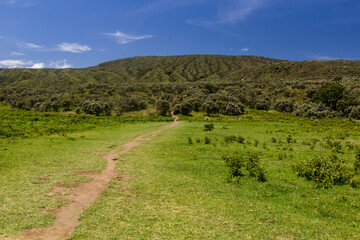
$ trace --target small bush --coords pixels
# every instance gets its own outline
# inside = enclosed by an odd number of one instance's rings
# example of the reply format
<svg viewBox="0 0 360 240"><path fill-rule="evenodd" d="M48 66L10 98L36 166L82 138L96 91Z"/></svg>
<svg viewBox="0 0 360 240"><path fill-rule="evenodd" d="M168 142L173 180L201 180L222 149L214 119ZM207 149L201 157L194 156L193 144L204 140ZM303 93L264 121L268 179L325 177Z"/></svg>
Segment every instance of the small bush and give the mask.
<svg viewBox="0 0 360 240"><path fill-rule="evenodd" d="M264 169L262 165L260 165L260 161L259 154L257 153L249 153L248 155L248 159L245 160L244 156L241 154L235 153L231 153L233 154L227 154L222 157L225 161L227 166L229 169L229 180L232 182L239 182L240 178L244 175L242 171L242 167L246 168L249 177L255 178L257 180L262 182L266 181L265 173Z"/></svg>
<svg viewBox="0 0 360 240"><path fill-rule="evenodd" d="M198 143L202 142L201 141L200 138L197 138L196 141Z"/></svg>
<svg viewBox="0 0 360 240"><path fill-rule="evenodd" d="M245 140L245 138L239 135L239 137L238 135L236 141L239 143L243 144Z"/></svg>
<svg viewBox="0 0 360 240"><path fill-rule="evenodd" d="M247 171L248 169L249 175L250 177L254 177L255 179L259 181L264 182L266 181L265 173L264 169L262 165L260 165L260 161L259 154L257 153L249 153L248 158L248 160L246 166Z"/></svg>
<svg viewBox="0 0 360 240"><path fill-rule="evenodd" d="M242 168L245 167L245 162L242 154L234 153L230 154L227 154L222 156L223 160L225 160L226 166L228 167L229 173L228 178L230 182L239 182L240 178L244 175L242 172Z"/></svg>
<svg viewBox="0 0 360 240"><path fill-rule="evenodd" d="M277 139L274 137L272 137L271 140L272 143L277 143Z"/></svg>
<svg viewBox="0 0 360 240"><path fill-rule="evenodd" d="M356 176L352 177L350 181L350 185L352 188L356 188L360 186L360 176Z"/></svg>
<svg viewBox="0 0 360 240"><path fill-rule="evenodd" d="M351 171L345 166L344 162L340 160L335 156L328 158L318 156L313 159L309 161L299 163L294 165L293 169L296 174L301 177L305 177L308 180L312 180L316 182L317 188L328 188L334 185L343 185L348 183L352 176Z"/></svg>
<svg viewBox="0 0 360 240"><path fill-rule="evenodd" d="M205 145L206 144L210 144L211 143L211 139L209 137L205 137L204 140Z"/></svg>
<svg viewBox="0 0 360 240"><path fill-rule="evenodd" d="M205 124L204 127L204 131L213 131L214 127L214 124Z"/></svg>
<svg viewBox="0 0 360 240"><path fill-rule="evenodd" d="M191 137L188 137L188 143L189 145L193 144L193 141Z"/></svg>
<svg viewBox="0 0 360 240"><path fill-rule="evenodd" d="M228 143L226 144L234 142L238 139L237 138L235 135L231 135L229 136L225 136L224 139L225 143Z"/></svg>

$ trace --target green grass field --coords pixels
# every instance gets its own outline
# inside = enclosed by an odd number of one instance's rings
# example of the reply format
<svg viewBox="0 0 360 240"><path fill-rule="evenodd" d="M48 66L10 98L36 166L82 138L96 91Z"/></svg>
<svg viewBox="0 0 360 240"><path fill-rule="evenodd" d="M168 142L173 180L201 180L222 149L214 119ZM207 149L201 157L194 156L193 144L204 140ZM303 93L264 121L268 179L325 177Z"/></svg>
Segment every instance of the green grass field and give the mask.
<svg viewBox="0 0 360 240"><path fill-rule="evenodd" d="M316 188L316 183L297 176L292 169L293 164L319 156L337 155L347 167L352 167L356 150L360 145L359 124L337 119L310 120L281 114L251 111L239 121L231 118L209 118L215 126L214 132L203 131L204 115L196 115L192 118L185 118L174 128L163 131L154 139L132 149L132 154L121 155L117 165L117 171L132 176L127 182L120 178L113 179L108 188L104 190L98 200L83 212L80 225L75 228L71 239L281 239L360 239L360 189L348 185L334 186L328 189ZM69 134L65 137L56 135L5 141L0 146L0 236L18 236L23 229L51 226L54 216L52 210L67 203L64 199L51 197L52 186L58 182L73 186L90 178L76 176L79 170L101 172L106 163L97 152L107 153L112 149L122 149L121 145L141 134L152 131L167 123L152 123L124 124L116 127ZM255 152L261 153L260 158L266 172L267 182L260 182L248 176L243 176L238 183L228 182L228 170L221 156L235 152L246 154ZM235 142L225 142L224 137L233 135L242 136L245 140L243 144ZM337 148L329 146L338 141ZM205 136L211 141L205 145ZM71 188L61 194L66 195ZM189 144L189 136L193 143Z"/></svg>

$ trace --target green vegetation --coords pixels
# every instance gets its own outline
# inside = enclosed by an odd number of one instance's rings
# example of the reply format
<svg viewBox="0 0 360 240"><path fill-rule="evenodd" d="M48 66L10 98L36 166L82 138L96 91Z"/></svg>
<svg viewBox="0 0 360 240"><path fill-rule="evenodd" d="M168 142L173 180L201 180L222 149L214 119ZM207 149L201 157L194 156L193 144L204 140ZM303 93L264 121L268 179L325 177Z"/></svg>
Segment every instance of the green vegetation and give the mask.
<svg viewBox="0 0 360 240"><path fill-rule="evenodd" d="M70 134L63 136L54 135L35 138L19 139L15 141L11 140L0 143L0 197L0 238L5 236L18 235L22 229L51 226L54 219L54 213L60 207L66 204L68 200L61 198L71 193L76 183L89 181L90 177L78 176L78 171L93 172L100 172L105 168L106 162L101 156L113 149L117 148L145 131L152 131L165 123L124 123L121 127L96 130ZM60 192L56 193L52 191L55 185L61 186Z"/></svg>
<svg viewBox="0 0 360 240"><path fill-rule="evenodd" d="M55 134L62 135L73 132L78 132L97 128L101 128L118 126L123 123L157 121L155 122L166 121L171 121L171 118L167 117L159 117L153 112L142 112L126 114L120 117L115 116L109 117L98 117L87 115L66 114L56 113L43 113L12 109L4 105L0 105L0 139L29 137Z"/></svg>
<svg viewBox="0 0 360 240"><path fill-rule="evenodd" d="M358 227L360 223L359 213L360 189L344 185L336 185L328 189L316 188L316 183L297 176L292 169L294 163L312 159L319 155L330 156L334 153L326 144L326 139L332 137L344 145L348 142L356 148L338 154L339 159L344 159L343 163L351 168L360 136L355 130L360 125L338 120L324 120L320 123L306 119L296 118L289 121L283 118L277 118L275 113L272 121L260 122L248 120L240 121L214 121L215 129L210 132L203 131L204 122L190 122L182 121L180 125L168 132L164 132L156 141L134 149L135 154L126 156L124 161L119 162L118 170L133 176L126 185L121 179L115 179L97 202L87 209L81 218L83 222L75 231L71 239L137 238L144 239L167 239L171 238L184 239L355 239L359 237L360 231ZM227 183L229 170L222 156L243 156L242 175L236 183ZM266 182L257 181L246 168L246 162L250 160L248 153L261 152L261 156L249 154L253 159L261 158L261 164L266 171ZM225 144L225 136L242 135L246 139L242 144L235 141ZM302 143L313 139L319 140L313 149ZM296 137L297 141L288 143L286 139L289 134ZM326 127L326 131L313 128L313 123ZM336 124L325 126L327 121L336 121ZM189 138L202 140L188 143ZM205 144L204 138L210 139L211 144ZM253 112L253 119L260 117ZM337 125L346 126L344 131ZM278 155L283 153L283 158L279 160ZM276 138L277 142L272 142L272 137ZM118 190L128 189L127 193ZM260 144L254 146L256 139Z"/></svg>
<svg viewBox="0 0 360 240"><path fill-rule="evenodd" d="M83 69L0 69L0 101L9 104L14 108L39 111L69 111L99 115L120 115L127 112L158 108L160 115L167 114L167 103L172 111L186 115L190 115L192 111L198 112L203 111L210 115L222 114L232 116L239 116L244 114L244 107L261 110L267 110L274 109L281 112L292 112L299 116L319 118L328 117L349 117L360 120L359 100L359 90L360 61L313 61L301 62L285 61L253 56L188 55L186 56L154 57L138 57L118 60L101 64L97 66Z"/></svg>
<svg viewBox="0 0 360 240"><path fill-rule="evenodd" d="M0 170L0 229L0 237L17 236L24 229L52 226L55 211L69 202L64 197L72 192L76 184L91 180L78 172L101 172L107 163L101 156L109 151L123 149L122 145L142 134L152 132L170 120L171 111L180 116L180 125L161 131L154 141L146 142L119 157L116 167L122 175L113 179L97 201L81 215L81 224L74 231L71 239L326 239L360 239L360 123L353 119L360 119L360 61L320 61L294 62L251 56L192 55L164 57L139 57L119 60L84 69L10 69L0 69ZM56 186L60 187L60 191L54 192Z"/></svg>

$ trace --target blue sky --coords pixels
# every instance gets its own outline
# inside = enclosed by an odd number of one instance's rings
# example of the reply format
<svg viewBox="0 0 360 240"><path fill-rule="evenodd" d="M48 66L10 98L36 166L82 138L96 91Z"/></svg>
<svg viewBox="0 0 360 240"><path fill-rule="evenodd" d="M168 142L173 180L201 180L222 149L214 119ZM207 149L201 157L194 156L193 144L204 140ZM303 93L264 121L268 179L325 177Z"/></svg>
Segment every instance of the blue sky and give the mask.
<svg viewBox="0 0 360 240"><path fill-rule="evenodd" d="M360 60L360 0L354 0L100 0L0 0L0 68L16 67L51 68L86 67L96 65L103 62L132 56L202 54L253 55L290 60L330 60L337 59Z"/></svg>

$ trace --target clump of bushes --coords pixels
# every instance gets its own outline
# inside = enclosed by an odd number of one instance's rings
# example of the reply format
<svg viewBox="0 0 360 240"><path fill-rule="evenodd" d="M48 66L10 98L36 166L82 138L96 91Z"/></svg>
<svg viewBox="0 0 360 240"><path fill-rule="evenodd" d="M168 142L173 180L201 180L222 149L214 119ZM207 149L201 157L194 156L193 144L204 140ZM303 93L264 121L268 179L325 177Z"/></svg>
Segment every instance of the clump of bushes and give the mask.
<svg viewBox="0 0 360 240"><path fill-rule="evenodd" d="M204 127L204 131L212 131L214 128L214 124L205 124Z"/></svg>
<svg viewBox="0 0 360 240"><path fill-rule="evenodd" d="M234 135L228 135L230 136L225 136L224 139L224 141L226 144L235 142L243 144L245 140L245 138L239 135L238 136Z"/></svg>
<svg viewBox="0 0 360 240"><path fill-rule="evenodd" d="M260 164L260 158L258 153L248 153L248 155L246 159L243 154L235 153L231 153L229 154L224 154L222 157L225 162L228 169L229 170L228 181L237 183L239 182L241 177L245 175L243 172L244 167L248 173L248 176L253 178L264 183L266 180L264 167Z"/></svg>
<svg viewBox="0 0 360 240"><path fill-rule="evenodd" d="M286 101L278 101L274 102L273 106L274 110L281 112L290 113L294 111L294 104L292 102Z"/></svg>
<svg viewBox="0 0 360 240"><path fill-rule="evenodd" d="M345 166L344 162L334 155L329 158L318 156L309 161L301 162L297 164L293 165L293 170L299 177L304 177L308 180L315 181L317 188L329 188L335 185L341 185L348 184L350 180L353 176L351 169Z"/></svg>

